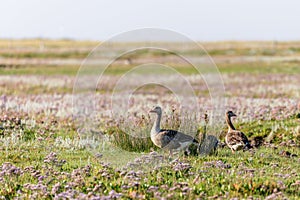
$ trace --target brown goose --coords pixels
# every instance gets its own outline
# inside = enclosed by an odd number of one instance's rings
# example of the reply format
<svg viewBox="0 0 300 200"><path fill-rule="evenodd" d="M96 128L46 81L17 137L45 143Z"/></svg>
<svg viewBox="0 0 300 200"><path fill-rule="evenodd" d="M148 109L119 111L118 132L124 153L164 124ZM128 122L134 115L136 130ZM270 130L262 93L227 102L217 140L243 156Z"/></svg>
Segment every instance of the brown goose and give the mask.
<svg viewBox="0 0 300 200"><path fill-rule="evenodd" d="M232 151L233 153L238 150L251 148L250 142L249 141L245 134L243 132L236 130L231 121L231 117L235 117L237 115L232 112L233 111L228 111L225 116L227 125L228 125L228 133L226 134L225 141L228 146Z"/></svg>
<svg viewBox="0 0 300 200"><path fill-rule="evenodd" d="M160 124L162 113L161 107L158 106L149 111L152 113L156 113L157 115L156 121L155 121L151 130L151 139L154 144L160 148L165 148L169 150L170 151L170 155L172 155L172 151L174 150L176 151L185 149L192 143L196 143L198 146L198 141L193 138L192 136L179 132L175 130L170 130L162 129L160 128Z"/></svg>

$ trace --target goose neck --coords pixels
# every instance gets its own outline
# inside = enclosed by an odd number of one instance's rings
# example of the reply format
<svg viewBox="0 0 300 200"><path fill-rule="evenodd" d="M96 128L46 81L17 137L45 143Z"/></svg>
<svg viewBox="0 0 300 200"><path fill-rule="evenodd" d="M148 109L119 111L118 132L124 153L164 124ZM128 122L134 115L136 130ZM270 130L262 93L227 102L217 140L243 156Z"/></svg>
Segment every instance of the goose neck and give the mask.
<svg viewBox="0 0 300 200"><path fill-rule="evenodd" d="M234 130L236 130L233 124L232 123L231 118L228 116L226 116L226 122L229 129L229 131Z"/></svg>
<svg viewBox="0 0 300 200"><path fill-rule="evenodd" d="M158 133L160 130L161 114L162 113L158 113L155 121L152 128L151 133Z"/></svg>

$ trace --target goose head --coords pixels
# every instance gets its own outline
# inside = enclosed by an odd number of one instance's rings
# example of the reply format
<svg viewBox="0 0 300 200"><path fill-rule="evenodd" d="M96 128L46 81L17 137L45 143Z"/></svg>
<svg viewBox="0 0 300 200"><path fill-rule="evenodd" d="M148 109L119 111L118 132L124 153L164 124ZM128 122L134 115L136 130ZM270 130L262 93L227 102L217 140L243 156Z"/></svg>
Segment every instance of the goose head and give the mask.
<svg viewBox="0 0 300 200"><path fill-rule="evenodd" d="M162 113L161 107L157 106L153 108L148 112L153 113L155 113L159 115Z"/></svg>
<svg viewBox="0 0 300 200"><path fill-rule="evenodd" d="M232 117L236 117L237 115L231 111L227 111L226 114L226 116L230 119Z"/></svg>

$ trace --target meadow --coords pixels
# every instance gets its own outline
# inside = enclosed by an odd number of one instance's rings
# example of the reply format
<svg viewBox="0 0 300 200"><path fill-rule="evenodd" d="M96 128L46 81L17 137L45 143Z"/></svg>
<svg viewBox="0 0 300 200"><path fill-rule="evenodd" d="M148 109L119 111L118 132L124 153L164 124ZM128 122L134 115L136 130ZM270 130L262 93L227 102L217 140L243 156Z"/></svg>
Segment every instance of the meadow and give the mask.
<svg viewBox="0 0 300 200"><path fill-rule="evenodd" d="M253 151L240 151L233 154L224 143L224 137L227 131L225 120L221 115L218 132L208 129L204 118L205 112L211 115L210 92L203 79L192 66L177 60L173 55L152 51L141 51L116 60L103 75L103 83L95 89L94 94L85 93L86 91L74 91L73 87L82 61L98 43L93 41L51 40L0 40L0 199L142 199L300 199L300 42L255 41L251 42L207 42L201 43L215 62L221 74L225 89L224 99L225 109L234 111L238 116L234 121L236 128L244 132L255 147ZM197 109L198 116L193 125L197 126L195 137L200 140L203 134L212 134L219 138L220 142L218 149L209 155L180 156L172 162L165 161L165 153L153 145L149 137L154 118L147 112L152 106L161 105L164 110L162 124L164 128L178 129L181 122L180 102L165 86L148 85L137 88L132 96L128 119L113 118L109 113L112 91L119 92L122 98L122 91L115 91L114 87L122 75L136 65L155 61L173 67L189 81L197 96L197 103L202 106L190 105L191 110ZM81 127L82 119L73 117L73 97L80 99L94 98L96 103L95 113L87 127ZM179 50L184 55L197 59L203 55L195 49L182 49L174 44L165 44ZM117 54L128 46L120 43L107 50L107 54ZM169 74L160 73L161 78L176 84L176 78ZM130 87L133 83L128 81L123 87ZM140 136L125 133L137 131ZM212 72L208 70L203 72L204 76ZM100 56L99 60L107 58ZM150 74L145 79L152 78Z"/></svg>

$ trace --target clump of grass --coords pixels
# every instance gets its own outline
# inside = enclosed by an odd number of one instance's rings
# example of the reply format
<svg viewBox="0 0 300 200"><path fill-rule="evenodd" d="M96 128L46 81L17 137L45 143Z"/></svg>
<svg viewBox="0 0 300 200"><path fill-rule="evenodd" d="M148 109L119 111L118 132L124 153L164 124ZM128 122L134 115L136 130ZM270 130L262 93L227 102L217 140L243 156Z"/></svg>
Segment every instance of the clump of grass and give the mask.
<svg viewBox="0 0 300 200"><path fill-rule="evenodd" d="M25 141L34 140L36 138L36 134L34 130L30 129L25 129L23 132L22 137Z"/></svg>
<svg viewBox="0 0 300 200"><path fill-rule="evenodd" d="M149 137L144 138L138 137L133 136L117 127L113 127L108 130L107 131L110 136L111 134L111 143L124 150L132 152L148 152L152 149L156 149L156 146L154 145Z"/></svg>

